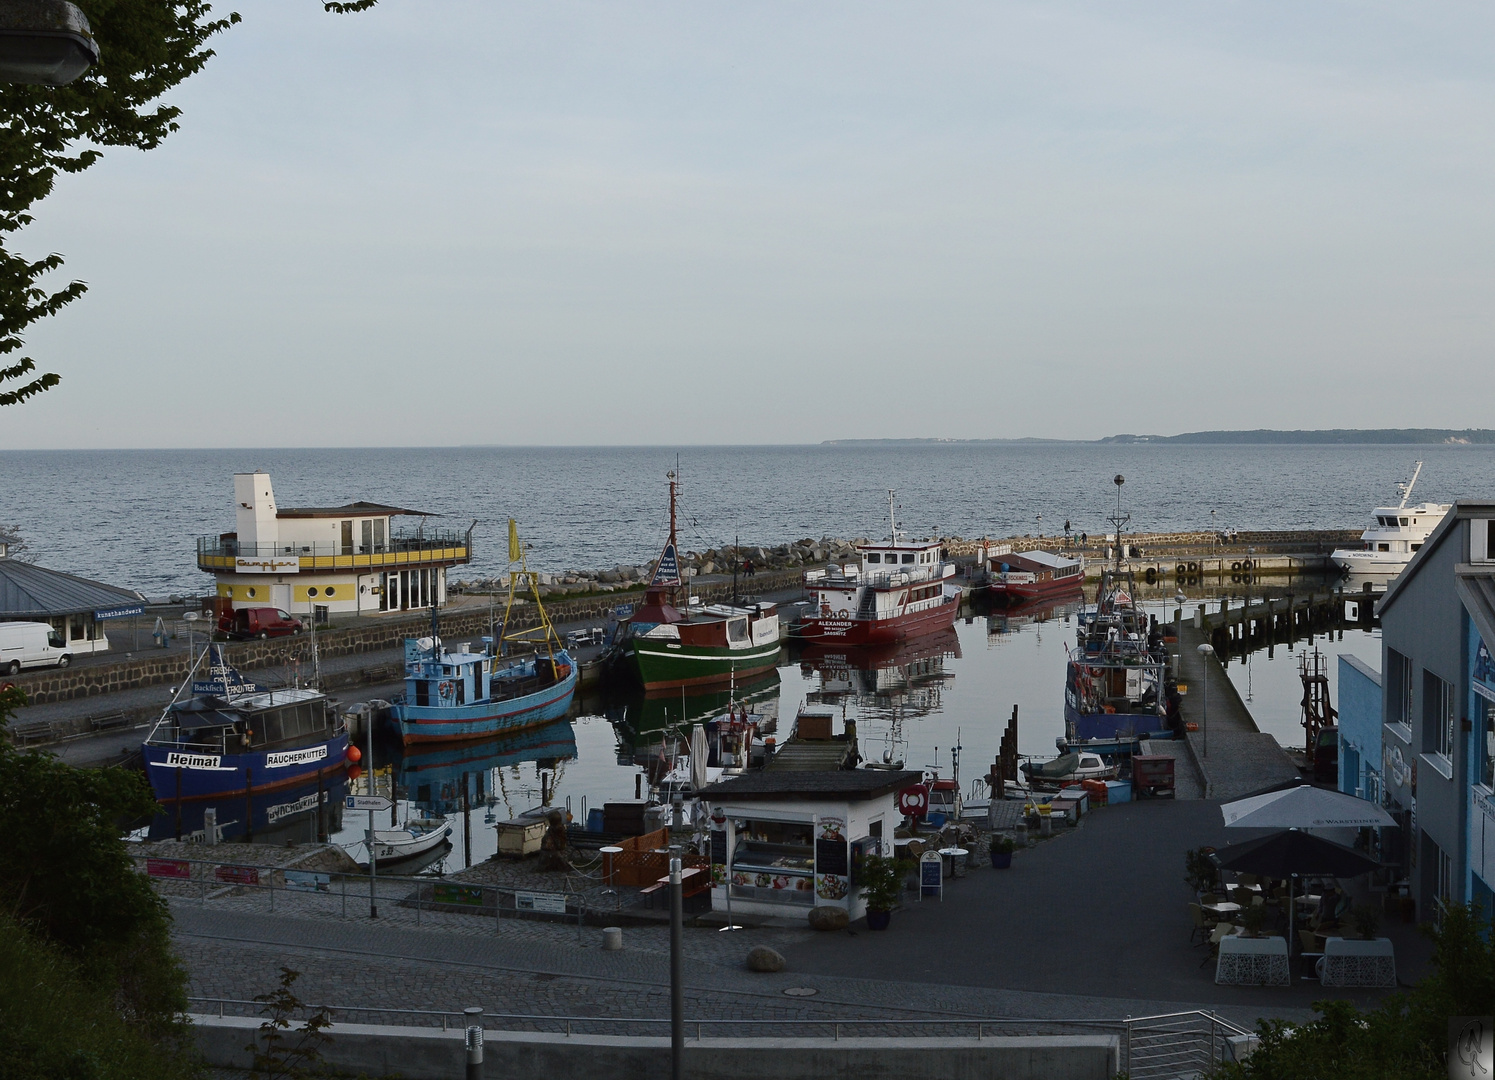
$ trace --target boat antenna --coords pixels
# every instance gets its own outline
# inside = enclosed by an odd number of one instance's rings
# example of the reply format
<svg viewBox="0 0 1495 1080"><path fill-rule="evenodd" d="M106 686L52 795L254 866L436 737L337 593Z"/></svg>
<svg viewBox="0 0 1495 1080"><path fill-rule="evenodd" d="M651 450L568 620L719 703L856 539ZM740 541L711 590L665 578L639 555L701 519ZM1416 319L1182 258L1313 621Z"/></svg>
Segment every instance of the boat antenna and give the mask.
<svg viewBox="0 0 1495 1080"><path fill-rule="evenodd" d="M890 533L890 543L896 544L898 539L898 528L896 520L895 505L896 489L888 489L889 503Z"/></svg>
<svg viewBox="0 0 1495 1080"><path fill-rule="evenodd" d="M1402 509L1406 507L1409 498L1413 487L1417 480L1424 463L1420 460L1415 462L1415 468L1411 479L1404 484L1401 483L1397 484L1401 498L1398 509Z"/></svg>
<svg viewBox="0 0 1495 1080"><path fill-rule="evenodd" d="M737 607L739 602L738 587L738 569L741 561L740 534L734 532L733 561L732 607Z"/></svg>
<svg viewBox="0 0 1495 1080"><path fill-rule="evenodd" d="M1117 473L1113 480L1117 490L1117 508L1115 514L1107 519L1113 524L1116 544L1116 569L1119 575L1121 570L1122 554L1122 527L1130 521L1130 515L1122 512L1122 488L1125 482L1124 475Z"/></svg>

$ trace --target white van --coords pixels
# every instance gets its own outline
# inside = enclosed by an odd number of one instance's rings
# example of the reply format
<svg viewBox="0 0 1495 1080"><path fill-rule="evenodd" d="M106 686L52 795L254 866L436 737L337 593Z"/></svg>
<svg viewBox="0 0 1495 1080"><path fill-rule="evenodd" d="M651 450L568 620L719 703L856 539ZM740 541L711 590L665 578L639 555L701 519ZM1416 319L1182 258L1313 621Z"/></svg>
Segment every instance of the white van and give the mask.
<svg viewBox="0 0 1495 1080"><path fill-rule="evenodd" d="M0 622L0 673L15 675L23 669L52 665L67 667L73 659L68 652L62 635L48 624L39 622Z"/></svg>

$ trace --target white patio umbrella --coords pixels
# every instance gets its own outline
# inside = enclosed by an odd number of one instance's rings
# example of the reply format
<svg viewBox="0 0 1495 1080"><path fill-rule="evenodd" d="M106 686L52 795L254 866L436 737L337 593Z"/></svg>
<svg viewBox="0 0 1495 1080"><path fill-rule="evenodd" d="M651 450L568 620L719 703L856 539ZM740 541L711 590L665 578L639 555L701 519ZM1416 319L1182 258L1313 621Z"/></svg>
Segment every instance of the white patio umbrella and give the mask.
<svg viewBox="0 0 1495 1080"><path fill-rule="evenodd" d="M692 730L690 740L690 781L693 789L699 792L708 785L708 752L707 739L704 725L697 725Z"/></svg>
<svg viewBox="0 0 1495 1080"><path fill-rule="evenodd" d="M1335 791L1300 784L1295 786L1222 804L1221 808L1225 827L1281 829L1324 829L1392 826L1397 823L1388 813L1369 801Z"/></svg>

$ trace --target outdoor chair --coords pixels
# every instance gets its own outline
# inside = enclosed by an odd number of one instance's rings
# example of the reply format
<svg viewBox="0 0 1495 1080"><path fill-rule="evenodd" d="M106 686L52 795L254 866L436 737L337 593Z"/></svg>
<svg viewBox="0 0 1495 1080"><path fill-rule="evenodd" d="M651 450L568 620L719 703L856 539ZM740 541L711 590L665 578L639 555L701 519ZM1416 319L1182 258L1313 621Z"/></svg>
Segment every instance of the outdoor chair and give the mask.
<svg viewBox="0 0 1495 1080"><path fill-rule="evenodd" d="M1235 928L1234 923L1222 922L1215 927L1208 940L1209 946L1208 953L1200 965L1201 968L1218 957L1220 942L1226 937L1231 935Z"/></svg>
<svg viewBox="0 0 1495 1080"><path fill-rule="evenodd" d="M1191 945L1201 945L1209 936L1214 927L1214 923L1204 915L1201 905L1197 903L1189 903L1189 908L1194 924L1191 934Z"/></svg>
<svg viewBox="0 0 1495 1080"><path fill-rule="evenodd" d="M1202 905L1213 905L1219 902L1221 898L1219 894L1212 892L1203 892L1199 894L1199 903Z"/></svg>
<svg viewBox="0 0 1495 1080"><path fill-rule="evenodd" d="M1260 876L1255 874L1242 873L1237 875L1237 881L1242 885L1250 886L1262 884Z"/></svg>

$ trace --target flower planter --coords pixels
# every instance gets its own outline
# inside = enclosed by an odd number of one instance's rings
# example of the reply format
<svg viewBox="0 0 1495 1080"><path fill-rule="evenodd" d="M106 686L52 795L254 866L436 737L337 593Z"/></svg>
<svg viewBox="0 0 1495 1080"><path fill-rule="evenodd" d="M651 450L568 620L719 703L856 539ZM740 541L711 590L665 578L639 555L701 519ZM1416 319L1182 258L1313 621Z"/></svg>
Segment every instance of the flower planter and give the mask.
<svg viewBox="0 0 1495 1080"><path fill-rule="evenodd" d="M990 851L991 863L993 869L1005 869L1010 868L1012 860L1012 852L993 849Z"/></svg>
<svg viewBox="0 0 1495 1080"><path fill-rule="evenodd" d="M891 917L891 911L876 911L868 910L866 917L868 929L874 931L883 931L889 928Z"/></svg>

